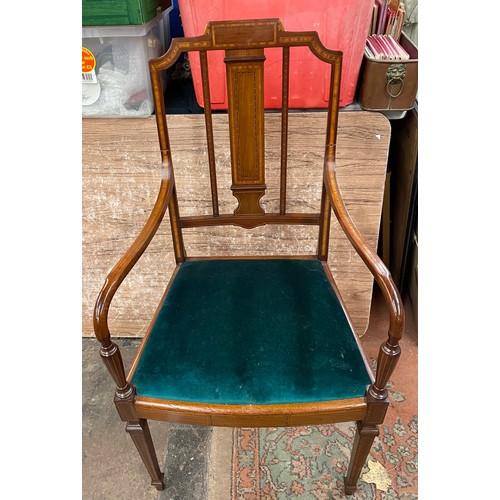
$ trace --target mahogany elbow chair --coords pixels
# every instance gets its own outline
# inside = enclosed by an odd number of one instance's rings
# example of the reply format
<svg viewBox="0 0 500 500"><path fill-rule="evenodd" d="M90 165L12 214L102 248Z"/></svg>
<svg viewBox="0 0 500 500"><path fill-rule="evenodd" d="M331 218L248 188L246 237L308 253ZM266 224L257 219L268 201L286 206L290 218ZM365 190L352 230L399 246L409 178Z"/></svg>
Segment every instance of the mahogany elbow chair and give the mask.
<svg viewBox="0 0 500 500"><path fill-rule="evenodd" d="M286 32L277 18L248 21L209 22L202 36L174 39L165 55L149 61L163 172L158 198L143 229L109 274L97 300L94 313L95 334L101 345L100 356L117 384L114 403L145 464L155 487L163 490L163 480L147 423L148 419L199 425L238 427L294 426L357 421L357 429L345 483L346 494L352 494L389 403L386 385L400 355L399 343L404 327L404 313L400 296L387 268L367 244L347 213L336 179L335 159L342 53L324 48L316 32ZM314 55L331 66L331 76L321 203L317 213L286 213L286 193L289 49L298 46L307 46ZM198 51L200 55L213 211L212 215L182 216L179 211L160 73L173 65L182 52ZM118 347L111 339L107 323L108 311L115 292L155 235L168 207L177 266L127 376ZM349 240L379 284L391 313L388 338L380 348L375 376L367 363L327 264L330 220L332 209ZM248 229L266 224L318 225L320 231L316 254L307 256L225 257L189 258L183 243L183 228L233 225ZM266 47L283 48L283 72L280 213L264 213L259 200L265 194L263 72ZM238 199L238 208L231 214L219 213L207 62L207 51L225 50L233 195ZM278 342L283 348L278 351L272 347Z"/></svg>

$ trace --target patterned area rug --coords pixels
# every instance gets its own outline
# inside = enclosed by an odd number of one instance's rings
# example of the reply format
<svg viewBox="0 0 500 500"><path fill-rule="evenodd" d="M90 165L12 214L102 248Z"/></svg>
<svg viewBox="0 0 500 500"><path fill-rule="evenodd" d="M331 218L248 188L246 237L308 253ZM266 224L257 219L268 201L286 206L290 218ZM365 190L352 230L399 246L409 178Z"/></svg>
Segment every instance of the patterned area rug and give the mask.
<svg viewBox="0 0 500 500"><path fill-rule="evenodd" d="M245 428L233 430L233 455L231 491L231 498L241 500L287 499L296 498L318 500L350 498L354 500L363 499L391 500L402 499L417 499L418 484L417 479L418 447L418 415L409 415L404 409L405 395L393 390L390 382L390 404L384 424L380 428L380 434L375 441L358 483L358 489L351 497L345 497L343 479L348 466L355 429L354 423L286 428L271 428L267 429Z"/></svg>

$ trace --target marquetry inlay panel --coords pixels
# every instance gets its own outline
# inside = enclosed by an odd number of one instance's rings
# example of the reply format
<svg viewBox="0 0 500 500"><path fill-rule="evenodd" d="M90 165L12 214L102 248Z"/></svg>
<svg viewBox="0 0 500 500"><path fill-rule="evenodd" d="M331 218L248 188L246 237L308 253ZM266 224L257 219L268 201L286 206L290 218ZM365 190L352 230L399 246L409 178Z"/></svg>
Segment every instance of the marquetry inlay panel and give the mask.
<svg viewBox="0 0 500 500"><path fill-rule="evenodd" d="M265 213L260 204L260 198L265 194L264 153L264 99L263 94L264 54L262 49L251 50L227 50L225 60L227 67L227 78L229 113L230 137L232 177L232 192L239 202L234 214L242 215Z"/></svg>

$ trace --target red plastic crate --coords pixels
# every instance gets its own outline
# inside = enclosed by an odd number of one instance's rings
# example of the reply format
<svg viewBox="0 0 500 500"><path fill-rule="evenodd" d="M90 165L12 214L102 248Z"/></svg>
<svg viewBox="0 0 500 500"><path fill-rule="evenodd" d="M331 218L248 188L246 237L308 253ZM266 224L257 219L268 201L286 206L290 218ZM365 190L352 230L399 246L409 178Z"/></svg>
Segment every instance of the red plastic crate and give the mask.
<svg viewBox="0 0 500 500"><path fill-rule="evenodd" d="M267 18L280 18L286 31L317 31L322 42L328 49L343 51L343 63L340 102L341 108L353 102L373 7L373 0L211 0L178 0L180 14L185 36L197 36L203 34L206 24L210 21ZM307 47L290 48L290 73L289 108L327 108L330 75L328 65L316 58ZM281 71L282 49L266 49L264 81L265 91L265 109L281 108ZM222 51L208 52L210 87L212 109L227 109L227 96L225 70ZM199 56L192 53L190 59L195 92L198 103L203 107L203 97Z"/></svg>

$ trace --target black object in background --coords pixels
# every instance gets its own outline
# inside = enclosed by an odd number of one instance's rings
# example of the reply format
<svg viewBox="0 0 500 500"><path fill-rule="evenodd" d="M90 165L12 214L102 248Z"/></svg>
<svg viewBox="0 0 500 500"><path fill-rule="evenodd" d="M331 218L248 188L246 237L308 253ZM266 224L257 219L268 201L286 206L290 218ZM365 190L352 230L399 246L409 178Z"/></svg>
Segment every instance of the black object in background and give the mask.
<svg viewBox="0 0 500 500"><path fill-rule="evenodd" d="M165 106L167 114L201 114L204 112L202 107L197 102L194 89L189 61L187 56L180 58L176 65L167 72L167 83L164 95L165 99Z"/></svg>

